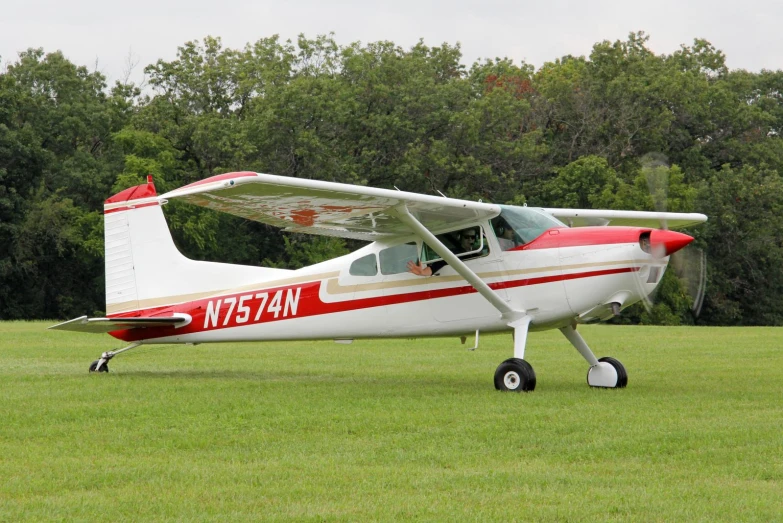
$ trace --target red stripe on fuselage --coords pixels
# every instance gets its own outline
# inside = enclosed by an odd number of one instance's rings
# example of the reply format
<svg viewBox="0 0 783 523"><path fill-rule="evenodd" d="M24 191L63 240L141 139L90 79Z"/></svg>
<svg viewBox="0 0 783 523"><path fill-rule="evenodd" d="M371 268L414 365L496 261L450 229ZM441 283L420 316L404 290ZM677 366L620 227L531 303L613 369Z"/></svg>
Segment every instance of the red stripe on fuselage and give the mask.
<svg viewBox="0 0 783 523"><path fill-rule="evenodd" d="M569 247L627 243L638 243L641 234L653 230L649 228L627 227L614 226L610 227L597 227L585 227L571 228L563 227L550 229L531 242L510 250L517 251L563 247Z"/></svg>
<svg viewBox="0 0 783 523"><path fill-rule="evenodd" d="M177 312L188 313L192 318L192 322L183 328L164 327L115 331L109 334L125 341L132 341L193 333L335 313L469 294L477 292L472 286L464 286L334 302L322 302L319 293L324 280L302 284L227 295L174 306L168 306L111 316L115 318L122 317L166 315ZM559 281L634 272L638 267L621 268L555 275L499 282L488 284L493 289L503 289L541 284ZM294 293L299 288L299 294L296 313L285 316L285 302L289 293ZM213 312L218 300L222 301L216 321L205 327L207 311L211 301ZM247 322L238 322L239 314L238 305L242 297L246 297L242 304L249 309ZM280 298L278 304L283 308L276 313L268 311L270 303L279 292ZM235 302L231 310L231 317L225 320L230 306L225 301L233 298ZM262 309L258 321L254 320L260 308Z"/></svg>

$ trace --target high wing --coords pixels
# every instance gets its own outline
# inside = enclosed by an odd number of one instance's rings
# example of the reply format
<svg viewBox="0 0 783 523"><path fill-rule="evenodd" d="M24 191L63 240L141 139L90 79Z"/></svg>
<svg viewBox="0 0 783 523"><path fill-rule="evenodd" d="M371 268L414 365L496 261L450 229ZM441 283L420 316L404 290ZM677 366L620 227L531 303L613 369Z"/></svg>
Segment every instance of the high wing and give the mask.
<svg viewBox="0 0 783 523"><path fill-rule="evenodd" d="M376 188L249 172L238 172L214 176L161 195L162 199L177 198L191 203L282 228L289 231L342 237L370 241L412 233L410 226L399 217L400 209L405 208L429 230L438 231L467 222L473 222L497 216L501 209L497 205Z"/></svg>
<svg viewBox="0 0 783 523"><path fill-rule="evenodd" d="M121 330L154 327L163 327L168 326L179 327L184 326L190 323L191 319L188 315L180 313L176 316L162 317L143 317L121 318L89 318L85 316L80 317L49 327L49 329L56 330L62 330L93 333L106 333Z"/></svg>
<svg viewBox="0 0 783 523"><path fill-rule="evenodd" d="M413 216L429 230L434 231L456 226L462 223L495 217L501 212L498 205L353 185L249 172L236 172L211 177L164 194L161 199L179 198L191 203L279 227L287 231L336 236L370 241L411 233L410 226L400 219L398 209L404 205ZM572 227L615 225L678 229L705 222L707 218L704 214L612 210L541 208Z"/></svg>
<svg viewBox="0 0 783 523"><path fill-rule="evenodd" d="M600 226L611 225L659 228L678 229L708 221L706 215L697 213L683 213L632 211L548 208L542 208L542 210L552 215L572 227L585 226Z"/></svg>

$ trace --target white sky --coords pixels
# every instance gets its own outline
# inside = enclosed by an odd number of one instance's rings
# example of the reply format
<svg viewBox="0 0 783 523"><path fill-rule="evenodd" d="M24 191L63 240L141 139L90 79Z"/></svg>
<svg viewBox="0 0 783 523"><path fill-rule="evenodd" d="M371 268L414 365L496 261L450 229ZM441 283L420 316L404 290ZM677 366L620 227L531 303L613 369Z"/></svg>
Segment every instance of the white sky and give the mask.
<svg viewBox="0 0 783 523"><path fill-rule="evenodd" d="M274 34L293 41L300 32L310 38L333 31L338 44L390 40L406 49L422 38L428 46L461 43L465 65L481 58L507 57L538 66L566 54L587 55L596 41L625 39L630 31L645 31L651 38L649 45L657 53L672 53L683 43L691 45L694 38L705 38L726 54L729 67L753 70L783 68L783 1L767 0L656 0L546 0L537 2L493 0L481 1L454 0L449 2L396 0L379 3L357 0L300 0L293 2L258 0L131 0L122 3L110 0L2 0L0 7L0 56L3 62L16 61L17 53L30 47L43 47L47 53L59 49L73 62L93 69L97 60L99 69L111 82L123 78L130 55L138 62L131 79L140 81L143 67L160 59L173 60L178 46L189 40L199 40L208 35L221 37L225 47L236 48Z"/></svg>

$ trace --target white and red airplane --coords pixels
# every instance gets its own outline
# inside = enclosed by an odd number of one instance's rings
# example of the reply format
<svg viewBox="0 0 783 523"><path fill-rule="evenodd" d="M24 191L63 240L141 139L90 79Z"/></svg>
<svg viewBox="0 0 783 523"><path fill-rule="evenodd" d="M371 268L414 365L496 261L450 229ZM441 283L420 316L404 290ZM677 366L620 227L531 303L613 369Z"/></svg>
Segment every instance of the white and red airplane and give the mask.
<svg viewBox="0 0 783 523"><path fill-rule="evenodd" d="M528 330L559 329L588 363L587 383L595 387L620 388L627 384L627 372L617 359L596 357L576 329L578 323L605 320L653 292L668 265L669 255L693 241L690 236L670 230L707 221L703 214L540 208L499 205L367 187L247 172L235 172L211 177L158 196L152 180L119 193L105 201L106 318L76 318L49 328L109 334L131 345L105 353L90 366L90 371L107 371L110 358L142 344L154 344L327 339L345 342L358 338L458 335L464 338L480 332L513 331L513 357L499 364L493 381L498 390L533 391L537 380L533 369L524 358ZM351 254L296 270L289 270L189 260L176 249L161 208L173 198L298 232L364 240L372 242Z"/></svg>

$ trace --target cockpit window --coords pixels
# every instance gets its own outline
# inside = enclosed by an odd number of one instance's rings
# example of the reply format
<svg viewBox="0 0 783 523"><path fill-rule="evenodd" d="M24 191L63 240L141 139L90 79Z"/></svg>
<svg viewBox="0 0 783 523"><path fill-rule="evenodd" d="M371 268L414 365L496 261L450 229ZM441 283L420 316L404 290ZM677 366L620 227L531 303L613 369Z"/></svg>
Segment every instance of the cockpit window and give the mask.
<svg viewBox="0 0 783 523"><path fill-rule="evenodd" d="M373 276L377 275L377 263L375 254L370 254L354 261L349 268L349 274L356 276Z"/></svg>
<svg viewBox="0 0 783 523"><path fill-rule="evenodd" d="M440 234L436 236L449 250L460 258L465 260L489 255L489 247L482 227L478 226L474 226L468 228ZM430 246L424 243L422 250L422 261L427 263L442 259L435 251Z"/></svg>
<svg viewBox="0 0 783 523"><path fill-rule="evenodd" d="M416 242L410 242L405 244L399 245L381 250L379 254L381 273L384 275L398 274L408 272L407 263L410 261L416 263L418 260L418 248Z"/></svg>
<svg viewBox="0 0 783 523"><path fill-rule="evenodd" d="M532 208L500 205L502 214L490 221L502 250L506 251L533 241L548 229L566 227L566 225L547 213Z"/></svg>

